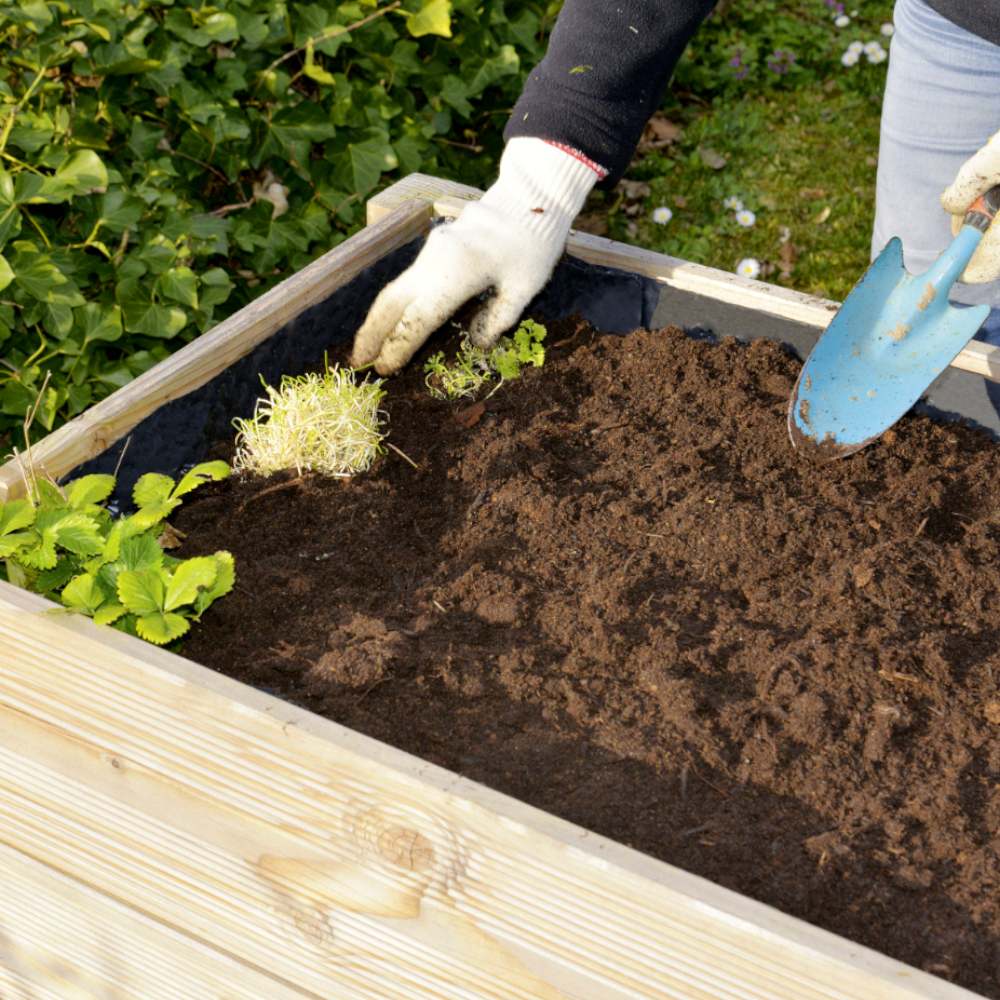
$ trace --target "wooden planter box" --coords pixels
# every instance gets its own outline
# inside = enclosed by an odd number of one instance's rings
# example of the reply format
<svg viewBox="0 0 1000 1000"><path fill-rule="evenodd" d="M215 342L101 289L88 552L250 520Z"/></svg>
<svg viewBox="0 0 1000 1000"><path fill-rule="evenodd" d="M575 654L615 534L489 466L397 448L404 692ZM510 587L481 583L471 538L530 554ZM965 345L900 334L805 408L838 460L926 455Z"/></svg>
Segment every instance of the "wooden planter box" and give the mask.
<svg viewBox="0 0 1000 1000"><path fill-rule="evenodd" d="M54 607L41 598L0 583L0 998L106 998L452 1000L673 1000L961 998L972 994L782 914L161 650L78 616L42 613ZM434 214L456 214L477 191L415 175L370 202L368 228L59 431L34 449L35 460L57 477L104 450L167 400L191 392L390 250L426 230ZM661 306L675 323L749 310L782 339L816 337L837 307L832 303L578 233L568 245L573 255L652 276L662 285ZM959 357L939 396L958 378L965 398L985 397L982 375L1000 381L997 350L974 344ZM0 469L0 498L18 494L21 473L11 464Z"/></svg>

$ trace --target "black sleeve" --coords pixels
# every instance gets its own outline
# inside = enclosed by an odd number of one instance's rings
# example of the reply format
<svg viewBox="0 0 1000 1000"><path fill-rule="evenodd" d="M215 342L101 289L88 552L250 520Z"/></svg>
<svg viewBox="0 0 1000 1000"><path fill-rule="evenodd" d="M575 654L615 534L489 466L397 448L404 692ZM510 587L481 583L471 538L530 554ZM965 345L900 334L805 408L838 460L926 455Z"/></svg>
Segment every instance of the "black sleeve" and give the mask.
<svg viewBox="0 0 1000 1000"><path fill-rule="evenodd" d="M646 122L658 107L675 68L691 36L716 4L712 0L566 0L554 27L545 58L530 75L505 130L505 139L523 136L549 139L570 145L610 171L599 187L610 188L620 179L632 157Z"/></svg>

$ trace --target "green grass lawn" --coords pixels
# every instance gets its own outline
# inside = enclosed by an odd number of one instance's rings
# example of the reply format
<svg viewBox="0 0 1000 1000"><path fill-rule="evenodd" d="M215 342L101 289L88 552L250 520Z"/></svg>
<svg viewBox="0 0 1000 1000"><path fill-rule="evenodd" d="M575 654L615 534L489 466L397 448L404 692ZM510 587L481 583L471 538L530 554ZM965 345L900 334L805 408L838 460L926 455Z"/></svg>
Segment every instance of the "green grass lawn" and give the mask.
<svg viewBox="0 0 1000 1000"><path fill-rule="evenodd" d="M762 72L750 78L742 94L732 71L718 83L710 104L690 89L674 88L663 105L663 118L680 128L680 138L662 149L640 149L618 192L593 194L584 211L580 228L731 272L746 257L761 263L761 279L842 301L868 264L874 207L881 97L886 62L843 67L839 60L849 41L879 39L888 49L891 40L879 34L881 24L891 21L891 4L869 2L847 30L836 29L824 0L802 0L785 9L772 2L753 5L783 14L803 31L816 51L816 67L809 66L809 47L797 57L806 69L797 76ZM737 45L750 43L749 29L719 43L720 25L701 28L710 37L695 40L695 57L721 59ZM724 205L726 198L738 198L756 217L754 225L744 228ZM673 215L664 225L654 221L654 210L665 205ZM770 41L757 47L761 53L779 44Z"/></svg>

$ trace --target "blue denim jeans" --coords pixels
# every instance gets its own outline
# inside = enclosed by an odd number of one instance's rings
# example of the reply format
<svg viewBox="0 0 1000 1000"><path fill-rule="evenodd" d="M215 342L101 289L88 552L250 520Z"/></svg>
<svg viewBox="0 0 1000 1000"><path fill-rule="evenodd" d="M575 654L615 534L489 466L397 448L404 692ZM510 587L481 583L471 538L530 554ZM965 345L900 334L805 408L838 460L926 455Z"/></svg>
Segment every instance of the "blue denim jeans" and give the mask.
<svg viewBox="0 0 1000 1000"><path fill-rule="evenodd" d="M939 193L953 181L960 166L1000 130L1000 47L960 28L931 9L923 0L897 0L882 115L872 252L873 260L893 235L902 238L906 268L917 275L926 271L951 241L950 216L940 207ZM949 298L954 304L989 304L994 308L976 338L1000 345L1000 281L980 285L956 284Z"/></svg>

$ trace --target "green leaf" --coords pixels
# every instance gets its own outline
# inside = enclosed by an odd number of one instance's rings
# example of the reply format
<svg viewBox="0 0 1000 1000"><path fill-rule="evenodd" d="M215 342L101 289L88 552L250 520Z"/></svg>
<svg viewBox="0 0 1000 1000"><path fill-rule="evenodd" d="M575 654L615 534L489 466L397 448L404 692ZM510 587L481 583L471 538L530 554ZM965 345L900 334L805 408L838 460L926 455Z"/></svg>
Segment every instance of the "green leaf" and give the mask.
<svg viewBox="0 0 1000 1000"><path fill-rule="evenodd" d="M54 568L42 571L35 580L33 586L36 591L46 593L62 590L73 575L76 569L74 561L68 558L62 558Z"/></svg>
<svg viewBox="0 0 1000 1000"><path fill-rule="evenodd" d="M83 334L82 347L95 342L105 342L110 343L119 340L123 332L122 311L119 306L100 302L89 302L73 311L77 324Z"/></svg>
<svg viewBox="0 0 1000 1000"><path fill-rule="evenodd" d="M122 532L127 536L122 538L120 542L120 552L118 560L124 570L138 570L157 569L163 565L163 551L155 538L147 534L141 534L127 537L128 529ZM133 531L138 527L134 522L134 515L130 520L130 526Z"/></svg>
<svg viewBox="0 0 1000 1000"><path fill-rule="evenodd" d="M408 19L407 26L410 36L417 37L432 34L448 38L452 37L451 24L451 15L452 5L450 0L424 0L420 11Z"/></svg>
<svg viewBox="0 0 1000 1000"><path fill-rule="evenodd" d="M72 610L93 616L95 612L106 600L106 596L94 576L88 573L84 573L72 579L63 589L60 598L63 604Z"/></svg>
<svg viewBox="0 0 1000 1000"><path fill-rule="evenodd" d="M6 288L14 279L15 275L10 265L4 257L0 255L0 290Z"/></svg>
<svg viewBox="0 0 1000 1000"><path fill-rule="evenodd" d="M19 560L28 567L37 570L49 569L55 566L57 561L56 544L56 530L50 527L40 533L34 532L34 544L26 545L18 556Z"/></svg>
<svg viewBox="0 0 1000 1000"><path fill-rule="evenodd" d="M117 577L117 590L120 602L130 611L139 614L153 613L163 609L165 596L164 583L161 573L155 570L123 570Z"/></svg>
<svg viewBox="0 0 1000 1000"><path fill-rule="evenodd" d="M14 532L0 537L0 558L6 558L17 553L19 549L33 544L37 542L38 536L35 532Z"/></svg>
<svg viewBox="0 0 1000 1000"><path fill-rule="evenodd" d="M100 525L92 518L83 513L74 513L62 519L55 529L58 544L69 551L79 555L94 555L103 551L103 539L100 532Z"/></svg>
<svg viewBox="0 0 1000 1000"><path fill-rule="evenodd" d="M302 71L304 75L323 85L330 86L336 85L336 77L321 66L315 63L315 55L312 43L306 46L306 58Z"/></svg>
<svg viewBox="0 0 1000 1000"><path fill-rule="evenodd" d="M230 466L225 461L217 460L212 462L201 463L197 465L184 475L171 494L171 498L178 498L186 494L208 480L217 481L228 478L231 472Z"/></svg>
<svg viewBox="0 0 1000 1000"><path fill-rule="evenodd" d="M133 500L137 507L142 508L168 499L175 486L175 482L171 477L158 473L148 473L140 477L133 490Z"/></svg>
<svg viewBox="0 0 1000 1000"><path fill-rule="evenodd" d="M50 255L19 249L10 263L16 282L31 298L47 302L51 297L52 290L69 281L56 266L50 262ZM17 245L23 247L23 243Z"/></svg>
<svg viewBox="0 0 1000 1000"><path fill-rule="evenodd" d="M176 568L167 588L164 608L168 611L174 610L182 605L194 603L199 591L210 589L215 582L218 572L218 565L213 557L197 557L185 561Z"/></svg>
<svg viewBox="0 0 1000 1000"><path fill-rule="evenodd" d="M96 624L103 625L108 625L117 620L127 613L127 609L119 603L109 603L98 608L94 613L93 617Z"/></svg>
<svg viewBox="0 0 1000 1000"><path fill-rule="evenodd" d="M182 303L194 309L198 309L198 299L197 290L198 280L193 271L188 267L183 266L172 268L158 276L156 289L166 297Z"/></svg>
<svg viewBox="0 0 1000 1000"><path fill-rule="evenodd" d="M87 192L96 187L106 187L108 183L108 175L107 168L95 152L90 149L82 149L72 154L56 171L56 177L62 182L82 192Z"/></svg>
<svg viewBox="0 0 1000 1000"><path fill-rule="evenodd" d="M182 309L161 305L154 302L150 291L138 278L126 278L118 283L115 290L116 299L121 307L126 331L167 339L174 337L187 325L187 315Z"/></svg>
<svg viewBox="0 0 1000 1000"><path fill-rule="evenodd" d="M228 274L221 268L216 267L208 270L201 275L201 287L200 302L203 309L215 305L225 303L235 285L230 280ZM325 221L327 215L320 207L316 206Z"/></svg>
<svg viewBox="0 0 1000 1000"><path fill-rule="evenodd" d="M114 476L103 474L90 474L68 483L64 488L67 494L67 502L71 508L77 509L90 504L101 503L109 497L114 489L116 481Z"/></svg>
<svg viewBox="0 0 1000 1000"><path fill-rule="evenodd" d="M196 617L200 617L210 604L231 591L235 582L234 560L230 552L224 551L218 551L211 557L215 560L217 567L217 573L214 583L208 590L202 591L197 595L194 604Z"/></svg>
<svg viewBox="0 0 1000 1000"><path fill-rule="evenodd" d="M0 537L22 528L31 526L36 520L36 508L23 499L19 499L5 503L0 503Z"/></svg>
<svg viewBox="0 0 1000 1000"><path fill-rule="evenodd" d="M139 637L149 642L159 645L165 644L185 634L190 628L189 622L183 617L175 613L160 613L143 615L136 620L136 629Z"/></svg>
<svg viewBox="0 0 1000 1000"><path fill-rule="evenodd" d="M347 143L344 152L340 155L338 176L351 193L360 193L368 190L378 183L383 172L395 169L398 164L396 155L384 134L374 129L366 130L367 137L360 141Z"/></svg>

